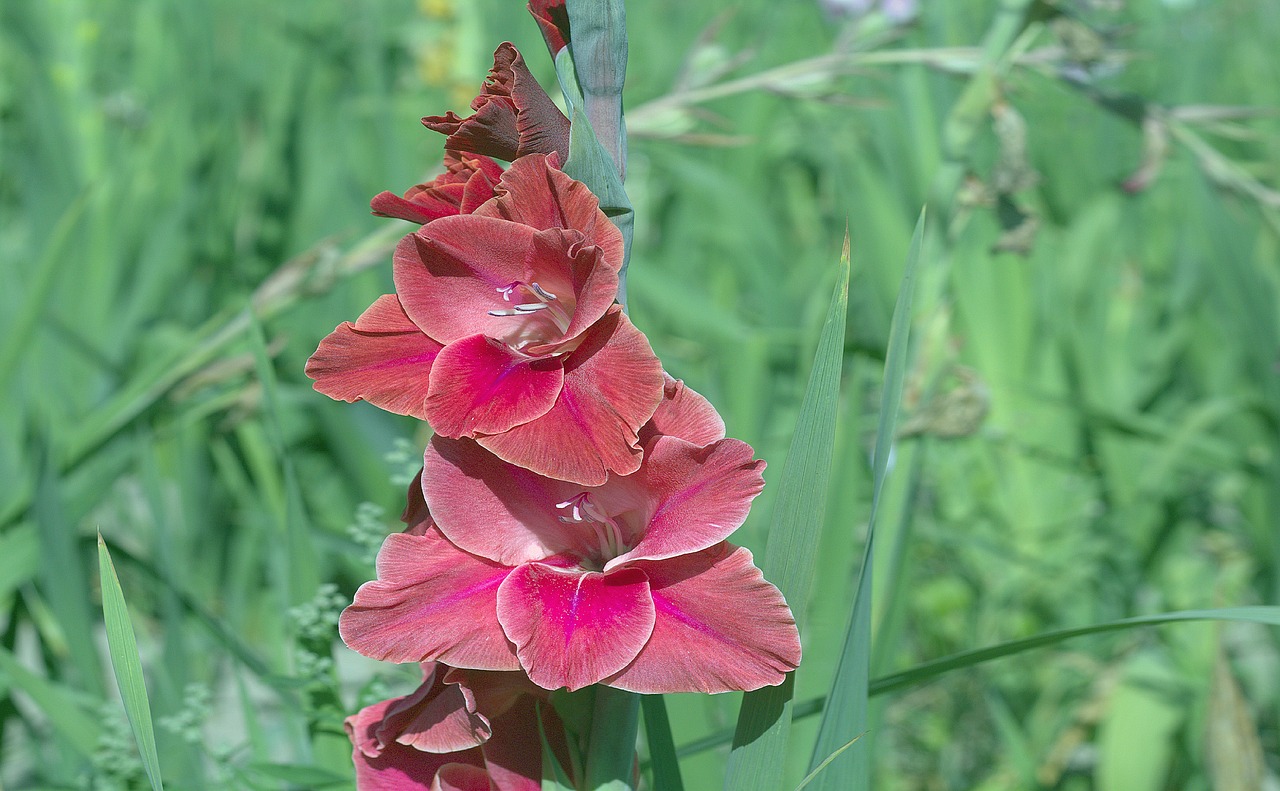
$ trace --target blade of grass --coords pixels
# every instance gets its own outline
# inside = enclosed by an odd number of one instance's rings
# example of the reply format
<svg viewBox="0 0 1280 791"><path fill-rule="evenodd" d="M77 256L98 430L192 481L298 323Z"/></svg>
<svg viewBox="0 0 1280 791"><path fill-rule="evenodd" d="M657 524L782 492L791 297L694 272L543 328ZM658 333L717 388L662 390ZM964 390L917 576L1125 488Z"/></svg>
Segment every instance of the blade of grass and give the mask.
<svg viewBox="0 0 1280 791"><path fill-rule="evenodd" d="M654 787L666 791L683 791L684 788L669 722L665 699L662 695L643 695L641 701L646 735L653 777Z"/></svg>
<svg viewBox="0 0 1280 791"><path fill-rule="evenodd" d="M961 670L1035 649L1049 646L1079 637L1182 622L1213 621L1245 622L1280 627L1280 606L1249 606L1243 607L1180 611L1122 619L1103 623L1052 631L1004 643L954 654L871 680L868 686L869 697L890 693L928 682L951 671ZM685 758L729 743L733 737L731 729L724 729L681 746L675 751L679 757ZM826 710L826 698L815 698L794 703L793 719L802 719Z"/></svg>
<svg viewBox="0 0 1280 791"><path fill-rule="evenodd" d="M1212 620L1249 622L1280 627L1280 606L1251 606L1241 607L1182 611L1129 618L1093 625L1052 631L1017 640L955 654L875 679L869 686L869 694L874 695L884 694L919 684L951 671L965 668L1082 636L1178 622Z"/></svg>
<svg viewBox="0 0 1280 791"><path fill-rule="evenodd" d="M134 631L120 584L107 546L99 533L98 538L99 569L103 602L103 608L110 659L130 726L137 744L144 768L153 791L162 791L163 787L149 701Z"/></svg>
<svg viewBox="0 0 1280 791"><path fill-rule="evenodd" d="M779 487L765 555L764 573L783 592L801 628L812 581L825 507L833 450L843 355L850 264L849 240L846 232L834 289ZM745 694L723 783L725 789L776 789L780 786L786 760L795 674L789 674L784 684Z"/></svg>
<svg viewBox="0 0 1280 791"><path fill-rule="evenodd" d="M53 729L76 751L87 759L93 755L97 747L100 728L96 720L83 709L69 690L34 673L20 664L12 653L0 646L0 673L7 678L8 685L22 691L48 720Z"/></svg>
<svg viewBox="0 0 1280 791"><path fill-rule="evenodd" d="M870 617L875 525L892 445L905 374L914 290L920 262L927 214L923 209L914 230L891 324L873 464L873 491L863 563L856 590L853 609L842 652L828 697L831 704L825 708L810 764L811 772L825 758L868 729L868 688L871 648ZM817 779L817 788L846 791L870 788L869 742L857 741L853 747L839 756Z"/></svg>

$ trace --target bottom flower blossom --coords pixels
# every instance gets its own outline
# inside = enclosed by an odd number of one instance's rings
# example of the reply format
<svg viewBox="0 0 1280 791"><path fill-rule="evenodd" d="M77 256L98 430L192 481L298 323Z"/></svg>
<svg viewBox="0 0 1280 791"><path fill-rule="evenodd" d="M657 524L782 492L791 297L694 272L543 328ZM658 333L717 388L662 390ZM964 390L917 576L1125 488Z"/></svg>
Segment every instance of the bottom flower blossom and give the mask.
<svg viewBox="0 0 1280 791"><path fill-rule="evenodd" d="M542 766L540 726L562 766L569 766L563 727L543 691L521 673L462 670L435 662L423 662L424 682L410 695L373 704L345 720L345 728L352 742L358 791L536 791L541 788Z"/></svg>
<svg viewBox="0 0 1280 791"><path fill-rule="evenodd" d="M378 579L362 586L339 624L347 645L371 658L401 662L431 659L488 670L524 670L539 687L577 689L597 682L641 693L745 691L780 683L800 659L800 644L792 615L778 590L764 579L747 550L723 541L745 519L750 503L763 486L762 467L747 444L723 438L723 425L703 398L670 381L664 401L644 431L644 462L633 476L611 476L602 486L591 487L550 479L498 459L471 440L432 439L422 477L425 498L405 519L417 529L388 537L378 557Z"/></svg>

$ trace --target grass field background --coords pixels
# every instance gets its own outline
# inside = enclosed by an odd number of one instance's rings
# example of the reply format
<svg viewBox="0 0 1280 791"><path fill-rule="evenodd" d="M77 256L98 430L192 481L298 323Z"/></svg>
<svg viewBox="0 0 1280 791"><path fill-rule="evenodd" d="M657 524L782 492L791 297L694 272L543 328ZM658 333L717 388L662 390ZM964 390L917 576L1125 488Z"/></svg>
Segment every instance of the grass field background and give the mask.
<svg viewBox="0 0 1280 791"><path fill-rule="evenodd" d="M901 434L879 524L872 676L956 652L1057 629L1176 609L1280 603L1280 121L1280 6L1265 0L1100 0L1044 4L920 2L912 23L827 18L815 3L653 1L628 7L630 158L627 187L637 212L629 310L670 371L713 400L729 426L780 474L848 225L853 261L841 424L797 695L804 702L826 692L849 615L871 496L869 464L889 322L913 225L926 203L933 223L917 300ZM364 661L336 641L335 615L372 571L372 551L395 522L426 435L420 423L313 393L302 366L322 336L391 288L390 245L410 227L368 215L373 193L410 187L438 165L442 140L417 124L419 116L467 109L499 41L514 40L549 89L555 80L534 25L517 2L9 0L0 4L0 511L0 783L5 789L145 788L106 656L95 548L99 530L113 553L147 673L167 788L350 788L350 751L340 720L363 704L412 687L413 670ZM1201 622L1090 637L970 669L874 700L871 732L877 789L1226 790L1280 787L1280 648L1274 628ZM669 698L677 746L722 733L724 740L681 761L687 789L719 788L739 696ZM736 540L762 555L774 496L768 486ZM817 718L803 718L796 730L791 784L803 777Z"/></svg>

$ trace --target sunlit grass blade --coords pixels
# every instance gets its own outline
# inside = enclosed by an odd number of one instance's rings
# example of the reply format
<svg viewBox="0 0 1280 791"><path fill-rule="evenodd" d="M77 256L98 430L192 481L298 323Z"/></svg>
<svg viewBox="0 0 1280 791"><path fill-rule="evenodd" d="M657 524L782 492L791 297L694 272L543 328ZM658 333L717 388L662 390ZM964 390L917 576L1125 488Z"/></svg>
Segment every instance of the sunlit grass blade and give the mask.
<svg viewBox="0 0 1280 791"><path fill-rule="evenodd" d="M669 722L665 700L662 695L643 695L641 701L649 756L655 787L667 791L683 791L684 787Z"/></svg>
<svg viewBox="0 0 1280 791"><path fill-rule="evenodd" d="M843 355L850 264L849 240L846 232L833 295L817 346L815 358L778 488L763 569L766 577L778 586L792 608L798 626L803 626L803 617L811 587L824 512L833 451ZM780 786L788 750L794 677L790 674L782 685L745 694L725 778L725 789L775 789Z"/></svg>
<svg viewBox="0 0 1280 791"><path fill-rule="evenodd" d="M864 560L857 584L853 609L844 645L820 726L809 768L811 772L829 756L835 756L830 765L816 777L816 788L834 791L856 791L870 787L869 742L859 740L836 757L836 752L868 729L867 704L871 649L871 599L875 525L892 445L905 374L914 290L920 262L927 214L922 210L914 231L891 323L873 462L873 490Z"/></svg>
<svg viewBox="0 0 1280 791"><path fill-rule="evenodd" d="M123 594L108 548L99 533L98 540L99 568L107 639L111 662L129 723L138 747L143 766L153 791L161 791L163 787L149 700L137 647L136 638Z"/></svg>
<svg viewBox="0 0 1280 791"><path fill-rule="evenodd" d="M869 694L876 695L896 691L931 680L943 674L1083 636L1186 621L1226 621L1247 622L1280 627L1280 606L1250 606L1240 607L1181 611L1122 619L1093 625L1052 631L988 647L962 652L875 679L869 684Z"/></svg>
<svg viewBox="0 0 1280 791"><path fill-rule="evenodd" d="M801 791L805 788L838 757L860 740L864 734L863 733L851 740L821 761L814 769L810 771L796 787L793 791Z"/></svg>

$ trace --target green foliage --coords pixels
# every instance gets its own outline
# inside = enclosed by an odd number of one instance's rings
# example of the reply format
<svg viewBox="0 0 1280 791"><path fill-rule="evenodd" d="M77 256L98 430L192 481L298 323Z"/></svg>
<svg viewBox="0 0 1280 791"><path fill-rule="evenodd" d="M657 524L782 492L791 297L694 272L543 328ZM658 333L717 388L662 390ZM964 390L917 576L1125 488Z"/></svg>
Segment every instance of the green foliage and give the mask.
<svg viewBox="0 0 1280 791"><path fill-rule="evenodd" d="M865 750L876 789L1205 788L1280 757L1277 630L1248 620L1097 630L1136 616L1280 602L1280 326L1279 119L1256 111L1280 105L1273 55L1280 22L1267 3L1139 0L1122 3L922 3L914 24L827 19L814 3L629 3L627 195L635 211L628 308L671 372L708 397L769 465L767 487L737 540L763 557L810 368L830 303L832 251L848 223L852 266L832 460L804 629L805 651L780 789L806 777L819 727L815 704L834 679L855 592L873 493L872 453L892 314L916 216L927 202L933 219L928 270L919 283L898 440L875 520L869 731L829 765ZM301 369L319 338L390 289L389 246L409 227L367 215L373 193L407 189L438 164L440 142L416 123L423 114L466 109L498 40L514 40L547 88L557 79L534 25L507 2L298 2L106 0L0 4L0 382L0 784L7 788L145 787L145 777L122 760L121 723L98 715L110 694L95 564L98 529L111 547L145 666L166 786L196 789L351 786L342 718L375 699L413 689L414 675L358 660L299 605L350 595L369 576L368 547L398 526L406 462L385 462L400 440L419 450L427 435L415 422L315 395ZM683 749L734 728L738 696L666 696L685 787L720 787L729 751Z"/></svg>
<svg viewBox="0 0 1280 791"><path fill-rule="evenodd" d="M153 791L162 791L163 787L149 700L134 630L118 577L107 546L99 534L98 541L99 571L103 600L104 619L112 668L115 674L121 697L146 774Z"/></svg>

